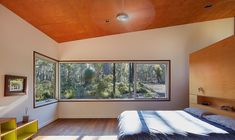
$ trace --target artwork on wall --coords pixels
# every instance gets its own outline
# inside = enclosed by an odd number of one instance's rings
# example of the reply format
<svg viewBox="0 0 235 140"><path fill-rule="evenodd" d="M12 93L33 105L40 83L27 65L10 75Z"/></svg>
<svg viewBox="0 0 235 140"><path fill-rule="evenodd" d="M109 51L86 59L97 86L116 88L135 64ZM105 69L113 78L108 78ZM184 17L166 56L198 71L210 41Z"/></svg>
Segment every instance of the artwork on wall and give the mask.
<svg viewBox="0 0 235 140"><path fill-rule="evenodd" d="M4 96L11 96L20 95L24 95L26 94L27 78L27 77L22 76L6 75L5 76L5 89Z"/></svg>

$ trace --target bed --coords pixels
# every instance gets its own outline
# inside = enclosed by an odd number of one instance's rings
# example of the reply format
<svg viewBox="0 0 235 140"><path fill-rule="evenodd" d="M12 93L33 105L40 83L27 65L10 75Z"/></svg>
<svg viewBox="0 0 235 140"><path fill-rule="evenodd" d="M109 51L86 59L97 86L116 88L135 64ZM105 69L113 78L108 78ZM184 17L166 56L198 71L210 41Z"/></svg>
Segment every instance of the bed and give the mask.
<svg viewBox="0 0 235 140"><path fill-rule="evenodd" d="M121 140L159 140L157 139L164 140L194 140L198 139L205 140L235 140L235 130L232 129L218 123L211 121L204 117L195 115L195 114L183 110L171 111L155 111L152 110L148 111L126 111L121 114L118 119L119 123L118 125L119 131L118 139ZM217 118L213 120L218 120Z"/></svg>

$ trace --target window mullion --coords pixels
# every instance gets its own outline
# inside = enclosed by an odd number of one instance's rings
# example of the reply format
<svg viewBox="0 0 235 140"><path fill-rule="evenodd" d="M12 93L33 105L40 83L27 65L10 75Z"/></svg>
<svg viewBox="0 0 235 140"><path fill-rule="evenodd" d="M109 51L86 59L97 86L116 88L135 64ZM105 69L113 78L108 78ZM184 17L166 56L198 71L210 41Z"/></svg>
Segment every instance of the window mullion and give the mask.
<svg viewBox="0 0 235 140"><path fill-rule="evenodd" d="M136 63L133 63L133 81L134 95L135 100L136 98L136 89L137 85L136 78Z"/></svg>
<svg viewBox="0 0 235 140"><path fill-rule="evenodd" d="M114 99L115 92L116 90L115 91L116 85L116 65L117 64L113 63L113 94L112 95Z"/></svg>

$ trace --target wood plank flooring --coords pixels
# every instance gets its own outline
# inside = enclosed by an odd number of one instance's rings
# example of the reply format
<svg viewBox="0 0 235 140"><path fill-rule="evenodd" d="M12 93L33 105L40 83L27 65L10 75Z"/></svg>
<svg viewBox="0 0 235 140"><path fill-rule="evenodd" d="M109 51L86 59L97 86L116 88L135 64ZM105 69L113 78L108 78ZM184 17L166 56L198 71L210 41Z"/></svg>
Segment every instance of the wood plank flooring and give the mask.
<svg viewBox="0 0 235 140"><path fill-rule="evenodd" d="M117 130L117 120L115 119L58 119L58 120L39 130L38 134L32 139L35 140L116 140L117 138L118 131Z"/></svg>

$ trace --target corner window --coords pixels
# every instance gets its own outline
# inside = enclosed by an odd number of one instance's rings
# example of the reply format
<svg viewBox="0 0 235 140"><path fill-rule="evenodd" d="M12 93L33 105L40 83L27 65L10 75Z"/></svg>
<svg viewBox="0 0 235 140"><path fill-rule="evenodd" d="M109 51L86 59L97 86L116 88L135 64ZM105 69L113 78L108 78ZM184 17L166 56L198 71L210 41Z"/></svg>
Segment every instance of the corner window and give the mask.
<svg viewBox="0 0 235 140"><path fill-rule="evenodd" d="M59 71L60 83L60 99L69 101L72 100L110 100L129 100L127 99L136 100L169 100L170 96L170 61L127 61L123 62L115 61L113 62L74 62L61 62L59 65L60 73Z"/></svg>
<svg viewBox="0 0 235 140"><path fill-rule="evenodd" d="M54 60L46 56L36 53L34 53L34 107L37 107L53 103L57 101L56 98L57 80L57 61Z"/></svg>

